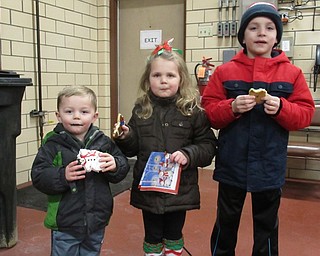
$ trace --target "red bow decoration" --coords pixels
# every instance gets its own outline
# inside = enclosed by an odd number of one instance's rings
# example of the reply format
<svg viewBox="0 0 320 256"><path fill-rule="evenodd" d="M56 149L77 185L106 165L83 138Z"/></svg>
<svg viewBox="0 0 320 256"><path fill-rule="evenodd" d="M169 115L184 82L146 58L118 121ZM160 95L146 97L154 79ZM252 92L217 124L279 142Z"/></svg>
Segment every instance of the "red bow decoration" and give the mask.
<svg viewBox="0 0 320 256"><path fill-rule="evenodd" d="M165 41L162 45L158 45L154 51L153 50L152 55L158 54L158 55L162 53L165 50L171 52L172 50L172 46L170 44L173 40L174 39L169 39L171 40Z"/></svg>
<svg viewBox="0 0 320 256"><path fill-rule="evenodd" d="M170 45L172 42L174 38L173 38L169 40L164 42L162 45L158 45L154 51L153 50L152 55L158 54L159 55L165 51L165 50L169 52L173 51L172 50L172 46Z"/></svg>

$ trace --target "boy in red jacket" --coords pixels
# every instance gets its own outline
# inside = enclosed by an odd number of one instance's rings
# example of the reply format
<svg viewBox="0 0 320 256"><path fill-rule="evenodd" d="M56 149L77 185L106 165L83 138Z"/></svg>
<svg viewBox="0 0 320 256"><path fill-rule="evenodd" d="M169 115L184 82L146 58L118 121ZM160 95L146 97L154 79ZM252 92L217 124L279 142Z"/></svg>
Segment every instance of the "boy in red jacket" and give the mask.
<svg viewBox="0 0 320 256"><path fill-rule="evenodd" d="M237 234L243 206L247 192L251 192L254 229L254 242L252 255L278 255L278 210L280 205L281 189L285 181L287 150L289 131L306 127L310 124L314 111L314 102L302 71L297 67L291 64L285 53L273 48L280 42L282 35L282 23L276 8L271 3L259 2L251 5L242 17L238 34L238 39L243 48L231 61L216 68L203 95L202 102L213 128L220 129L219 134L218 152L215 163L214 178L219 184L217 215L211 238L211 247L212 255L235 255L235 249L237 241ZM262 103L256 101L257 97L248 93L250 89L262 91Z"/></svg>

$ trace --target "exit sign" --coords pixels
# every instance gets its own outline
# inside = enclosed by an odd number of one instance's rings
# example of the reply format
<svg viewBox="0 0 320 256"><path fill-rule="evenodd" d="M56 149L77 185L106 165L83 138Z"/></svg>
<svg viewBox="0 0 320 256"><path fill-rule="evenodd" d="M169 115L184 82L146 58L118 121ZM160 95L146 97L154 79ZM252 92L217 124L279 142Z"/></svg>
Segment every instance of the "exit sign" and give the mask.
<svg viewBox="0 0 320 256"><path fill-rule="evenodd" d="M140 31L140 49L155 49L158 44L159 46L162 42L162 30L142 30L144 31Z"/></svg>

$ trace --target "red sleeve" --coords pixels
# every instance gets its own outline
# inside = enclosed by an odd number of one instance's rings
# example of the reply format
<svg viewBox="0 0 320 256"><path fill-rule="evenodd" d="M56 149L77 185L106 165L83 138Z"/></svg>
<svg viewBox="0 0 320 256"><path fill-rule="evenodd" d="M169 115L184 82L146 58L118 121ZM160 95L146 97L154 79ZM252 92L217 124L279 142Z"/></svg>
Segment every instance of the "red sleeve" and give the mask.
<svg viewBox="0 0 320 256"><path fill-rule="evenodd" d="M306 127L310 125L315 109L314 102L309 88L306 82L303 74L301 69L294 84L294 88L293 92L287 99L281 98L282 103L282 107L280 113L276 116L276 120L281 126L290 131L301 129Z"/></svg>
<svg viewBox="0 0 320 256"><path fill-rule="evenodd" d="M232 111L231 103L235 99L227 99L226 95L226 91L223 86L222 82L219 76L219 72L220 68L218 66L215 71L211 76L209 82L204 91L201 102L205 110L213 128L218 129L224 128L240 116L240 115L236 117Z"/></svg>

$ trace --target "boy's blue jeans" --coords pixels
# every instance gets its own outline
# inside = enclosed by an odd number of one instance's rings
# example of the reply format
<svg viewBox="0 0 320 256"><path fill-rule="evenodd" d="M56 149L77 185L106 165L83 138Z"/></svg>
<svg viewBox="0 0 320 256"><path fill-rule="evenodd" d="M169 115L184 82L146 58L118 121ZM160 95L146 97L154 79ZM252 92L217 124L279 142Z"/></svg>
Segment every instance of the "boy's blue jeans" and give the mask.
<svg viewBox="0 0 320 256"><path fill-rule="evenodd" d="M71 233L62 232L56 231L52 231L51 240L52 238L51 251L51 256L65 256L69 255L76 256L96 256L100 255L100 252L104 237L105 227L91 234Z"/></svg>

